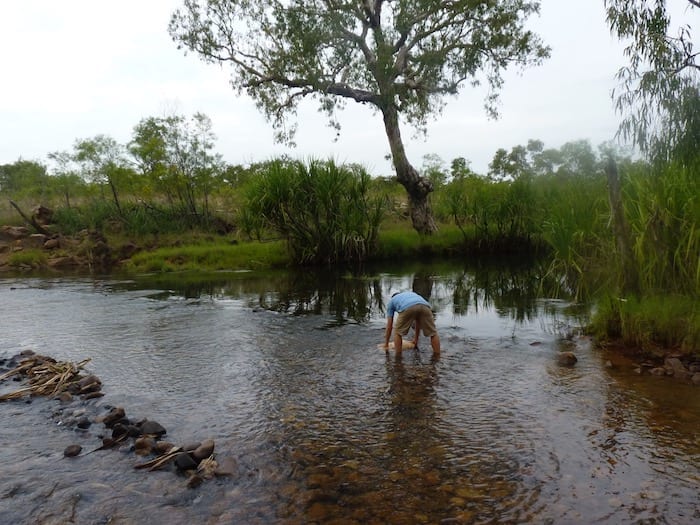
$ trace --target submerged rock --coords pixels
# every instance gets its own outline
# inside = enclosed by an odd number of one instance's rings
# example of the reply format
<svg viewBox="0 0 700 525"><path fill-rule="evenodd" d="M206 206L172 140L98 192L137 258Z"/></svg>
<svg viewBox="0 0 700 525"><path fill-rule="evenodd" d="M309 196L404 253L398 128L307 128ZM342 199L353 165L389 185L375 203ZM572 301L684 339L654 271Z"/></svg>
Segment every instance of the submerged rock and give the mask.
<svg viewBox="0 0 700 525"><path fill-rule="evenodd" d="M561 366L565 366L570 367L576 364L578 360L574 353L569 351L565 352L562 352L557 355L557 363Z"/></svg>
<svg viewBox="0 0 700 525"><path fill-rule="evenodd" d="M70 445L65 448L64 451L64 456L67 457L74 457L79 455L83 448L79 445L77 445L73 444L75 445Z"/></svg>

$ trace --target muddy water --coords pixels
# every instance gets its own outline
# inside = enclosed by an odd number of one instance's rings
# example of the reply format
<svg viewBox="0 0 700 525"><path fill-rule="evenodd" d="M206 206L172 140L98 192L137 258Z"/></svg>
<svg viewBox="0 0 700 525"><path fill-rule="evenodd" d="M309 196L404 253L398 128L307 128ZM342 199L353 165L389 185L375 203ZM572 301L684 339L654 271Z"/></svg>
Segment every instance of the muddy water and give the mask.
<svg viewBox="0 0 700 525"><path fill-rule="evenodd" d="M179 276L167 281L84 278L7 278L0 280L0 358L28 348L70 362L91 358L88 369L103 379L105 398L68 404L42 399L0 403L0 523L439 523L690 523L700 521L700 391L690 385L663 378L636 375L631 365L595 350L577 331L586 313L581 307L539 295L538 269L468 268L445 263L376 269L356 275L319 273L227 274L192 283ZM185 488L186 478L171 471L146 472L132 468L140 461L127 447L84 454L100 445L101 424L82 431L64 425L71 417L102 412L115 405L124 406L131 417L156 419L168 429L168 440L178 443L215 439L218 457L235 460L234 476L207 481L196 489ZM434 360L427 339L399 359L376 348L382 337L384 304L395 290L413 288L431 298L443 343L442 356ZM574 368L558 367L555 356L562 350L574 350L579 360ZM64 459L62 450L70 444L83 445L83 455ZM18 383L0 383L0 393L16 388Z"/></svg>

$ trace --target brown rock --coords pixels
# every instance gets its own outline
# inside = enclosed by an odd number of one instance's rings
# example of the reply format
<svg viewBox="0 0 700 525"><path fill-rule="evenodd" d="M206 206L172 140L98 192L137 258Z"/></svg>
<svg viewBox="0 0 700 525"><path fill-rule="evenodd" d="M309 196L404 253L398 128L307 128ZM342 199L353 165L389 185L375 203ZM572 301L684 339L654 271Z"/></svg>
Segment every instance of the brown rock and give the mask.
<svg viewBox="0 0 700 525"><path fill-rule="evenodd" d="M152 453L156 446L156 441L151 437L147 436L143 436L136 439L134 443L134 449L136 454L145 456Z"/></svg>
<svg viewBox="0 0 700 525"><path fill-rule="evenodd" d="M167 433L166 429L156 421L146 420L140 424L140 428L142 433L159 437Z"/></svg>
<svg viewBox="0 0 700 525"><path fill-rule="evenodd" d="M577 358L573 352L567 352L562 352L557 355L557 363L562 366L567 366L569 367L575 365L577 362Z"/></svg>
<svg viewBox="0 0 700 525"><path fill-rule="evenodd" d="M32 234L23 240L23 246L26 248L42 248L47 239L47 236L43 234Z"/></svg>
<svg viewBox="0 0 700 525"><path fill-rule="evenodd" d="M67 457L74 457L79 455L83 448L79 445L70 445L64 449L64 456Z"/></svg>
<svg viewBox="0 0 700 525"><path fill-rule="evenodd" d="M215 475L220 476L233 476L236 470L236 463L234 459L230 457L226 457L219 462L216 470L215 471Z"/></svg>
<svg viewBox="0 0 700 525"><path fill-rule="evenodd" d="M156 453L161 454L159 455L165 454L171 450L175 445L172 443L165 441L157 441L154 448L155 448Z"/></svg>
<svg viewBox="0 0 700 525"><path fill-rule="evenodd" d="M43 248L49 250L60 248L60 242L58 238L53 238L45 241L43 245Z"/></svg>
<svg viewBox="0 0 700 525"><path fill-rule="evenodd" d="M115 424L118 421L125 418L125 411L123 407L116 407L111 409L109 413L101 418L101 421L109 428Z"/></svg>
<svg viewBox="0 0 700 525"><path fill-rule="evenodd" d="M5 225L0 228L0 239L5 240L11 241L28 237L31 234L28 228L20 226L13 226Z"/></svg>
<svg viewBox="0 0 700 525"><path fill-rule="evenodd" d="M215 444L213 440L208 439L203 441L201 445L195 449L192 453L193 458L198 461L200 461L208 457L213 453Z"/></svg>

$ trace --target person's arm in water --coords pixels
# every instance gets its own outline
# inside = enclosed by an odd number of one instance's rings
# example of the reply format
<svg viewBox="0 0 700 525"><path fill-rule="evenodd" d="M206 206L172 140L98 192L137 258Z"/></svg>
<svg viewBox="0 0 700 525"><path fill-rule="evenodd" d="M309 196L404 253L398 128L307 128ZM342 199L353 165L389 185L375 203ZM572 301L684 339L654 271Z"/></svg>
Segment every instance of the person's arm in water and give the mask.
<svg viewBox="0 0 700 525"><path fill-rule="evenodd" d="M388 349L389 342L391 335L393 327L393 316L391 317L387 317L385 333L384 342L384 349Z"/></svg>
<svg viewBox="0 0 700 525"><path fill-rule="evenodd" d="M416 348L418 347L418 343L420 332L420 320L418 319L417 318L414 324L414 329L415 331L413 341L414 347Z"/></svg>

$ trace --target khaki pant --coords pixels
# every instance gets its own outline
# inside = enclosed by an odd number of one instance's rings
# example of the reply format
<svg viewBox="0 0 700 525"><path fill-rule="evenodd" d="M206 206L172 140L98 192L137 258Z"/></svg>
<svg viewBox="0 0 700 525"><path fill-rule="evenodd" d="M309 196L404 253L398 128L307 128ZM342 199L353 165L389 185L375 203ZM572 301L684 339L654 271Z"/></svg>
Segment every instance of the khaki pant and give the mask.
<svg viewBox="0 0 700 525"><path fill-rule="evenodd" d="M395 331L403 337L408 333L414 321L417 321L425 337L431 337L437 333L435 325L434 316L431 308L425 305L414 305L399 313L395 325Z"/></svg>

